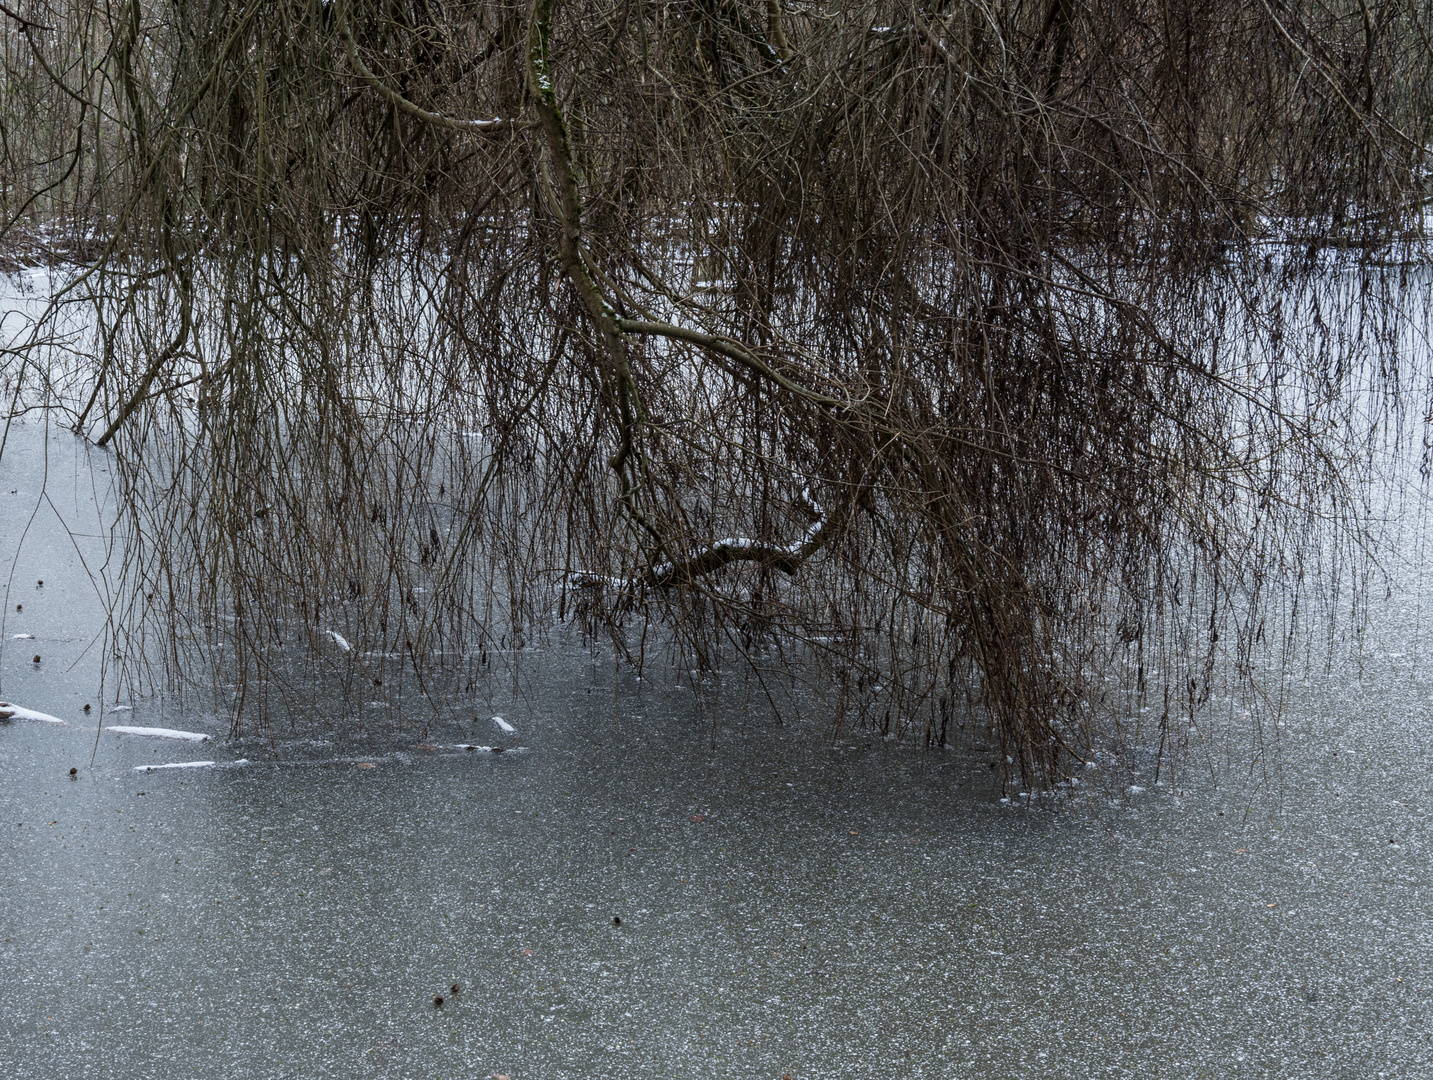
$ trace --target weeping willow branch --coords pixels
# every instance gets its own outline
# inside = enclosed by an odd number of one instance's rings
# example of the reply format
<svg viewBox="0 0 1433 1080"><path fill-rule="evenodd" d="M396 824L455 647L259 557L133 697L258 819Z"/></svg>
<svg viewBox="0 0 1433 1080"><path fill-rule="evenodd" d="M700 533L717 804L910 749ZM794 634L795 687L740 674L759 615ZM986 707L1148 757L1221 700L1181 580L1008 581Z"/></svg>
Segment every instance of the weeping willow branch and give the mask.
<svg viewBox="0 0 1433 1080"><path fill-rule="evenodd" d="M474 119L455 118L423 108L393 89L364 63L360 57L347 21L346 4L339 3L338 25L349 63L360 78L397 109L428 124L453 130L486 133L532 126L530 122L512 118Z"/></svg>
<svg viewBox="0 0 1433 1080"><path fill-rule="evenodd" d="M149 397L151 388L156 379L182 352L191 332L191 302L187 291L180 301L181 326L172 341L163 349L157 352L139 380L139 384L132 394L121 406L105 430L96 441L96 446L102 448L106 446L125 423Z"/></svg>
<svg viewBox="0 0 1433 1080"><path fill-rule="evenodd" d="M736 362L748 370L797 398L828 409L846 410L854 407L853 403L831 397L798 384L763 361L747 348L733 342L693 329L657 322L622 318L615 321L617 328L628 334L659 336L702 346Z"/></svg>
<svg viewBox="0 0 1433 1080"><path fill-rule="evenodd" d="M554 204L559 214L559 263L600 332L610 366L619 417L619 446L609 460L609 467L623 479L623 501L640 517L635 507L635 478L630 468L636 448L636 432L642 408L626 347L615 312L589 272L583 252L583 201L566 121L558 104L549 58L552 0L534 0L530 15L526 54L527 83L538 113L547 148L548 174L556 184Z"/></svg>
<svg viewBox="0 0 1433 1080"><path fill-rule="evenodd" d="M768 19L767 39L776 56L784 63L789 61L794 57L794 52L784 32L782 19L781 0L766 0Z"/></svg>

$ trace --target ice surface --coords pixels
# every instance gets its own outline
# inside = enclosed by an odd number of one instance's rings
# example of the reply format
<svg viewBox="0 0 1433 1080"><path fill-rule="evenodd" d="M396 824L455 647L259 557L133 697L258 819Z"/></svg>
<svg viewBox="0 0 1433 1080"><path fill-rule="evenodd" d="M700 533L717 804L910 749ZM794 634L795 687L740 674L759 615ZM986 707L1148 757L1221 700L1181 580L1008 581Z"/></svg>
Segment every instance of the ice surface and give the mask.
<svg viewBox="0 0 1433 1080"><path fill-rule="evenodd" d="M99 1044L119 1075L188 1080L200 1046L209 1076L521 1076L606 1078L890 1075L940 1077L1138 1080L1158 1052L1170 1076L1374 1076L1397 1059L1405 1076L1433 1075L1426 1030L1428 846L1418 823L1426 805L1426 722L1406 708L1327 709L1396 730L1408 753L1365 770L1357 724L1339 728L1337 762L1322 741L1286 765L1289 781L1272 811L1236 775L1197 787L1180 807L1152 779L1110 763L1069 796L1001 802L988 758L906 750L854 725L831 750L824 725L753 725L742 701L697 703L622 683L620 726L612 725L611 667L582 658L536 683L542 752L516 757L461 743L468 725L435 721L434 754L395 755L422 735L404 729L397 742L333 729L319 746L254 743L279 759L263 766L132 775L142 761L180 765L156 743L103 741L94 771L61 781L91 747L93 733L14 724L0 735L0 825L7 827L5 979L0 979L5 1075L79 1077ZM1105 811L1103 798L1146 785L1137 814ZM375 771L346 768L327 755L374 755ZM1345 681L1335 692L1384 691L1383 680ZM501 699L493 711L533 708Z"/></svg>
<svg viewBox="0 0 1433 1080"><path fill-rule="evenodd" d="M1209 752L1167 775L1153 743L1145 759L1102 756L1075 794L1001 802L997 747L913 750L853 721L830 747L831 713L817 696L790 699L799 723L765 724L760 684L727 674L700 699L618 671L609 655L551 653L517 696L497 687L482 707L544 716L529 734L540 754L469 745L471 710L411 726L413 700L318 699L304 745L251 741L270 761L139 779L131 767L186 751L133 739L95 741L79 705L100 705L97 649L72 673L59 645L47 671L31 672L27 648L4 691L72 714L71 727L0 724L0 885L0 1074L45 1080L92 1075L103 1053L106 1075L178 1080L194 1077L529 1076L648 1080L654 1077L868 1076L1140 1080L1152 1076L1284 1077L1433 1076L1428 1024L1433 844L1426 828L1433 749L1425 687L1391 651L1421 655L1429 600L1411 592L1368 632L1369 657L1311 672L1288 695L1274 778ZM51 597L62 588L59 533L33 572ZM155 701L143 706L154 724L202 722ZM89 641L78 620L41 639ZM51 449L90 452L67 431L57 431ZM393 763L360 772L329 753ZM397 756L421 737L444 752ZM75 597L91 587L76 563Z"/></svg>

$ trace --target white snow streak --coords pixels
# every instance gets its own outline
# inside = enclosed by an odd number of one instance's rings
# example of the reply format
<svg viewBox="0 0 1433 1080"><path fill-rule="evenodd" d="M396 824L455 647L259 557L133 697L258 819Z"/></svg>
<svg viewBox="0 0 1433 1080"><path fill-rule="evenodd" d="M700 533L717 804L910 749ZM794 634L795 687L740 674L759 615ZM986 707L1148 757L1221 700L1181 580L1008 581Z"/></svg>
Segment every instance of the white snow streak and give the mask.
<svg viewBox="0 0 1433 1080"><path fill-rule="evenodd" d="M64 725L64 721L54 716L5 702L0 702L0 719L15 719L46 723Z"/></svg>
<svg viewBox="0 0 1433 1080"><path fill-rule="evenodd" d="M147 727L125 726L110 726L103 729L109 733L171 739L195 742L203 742L211 740L208 734L181 731L170 729Z"/></svg>
<svg viewBox="0 0 1433 1080"><path fill-rule="evenodd" d="M216 763L211 760L180 762L155 765L143 765L134 767L135 771L148 772L163 769L176 769L213 767Z"/></svg>
<svg viewBox="0 0 1433 1080"><path fill-rule="evenodd" d="M516 753L527 751L526 747L505 748L474 744L451 744L450 749L481 753L499 754L504 753Z"/></svg>

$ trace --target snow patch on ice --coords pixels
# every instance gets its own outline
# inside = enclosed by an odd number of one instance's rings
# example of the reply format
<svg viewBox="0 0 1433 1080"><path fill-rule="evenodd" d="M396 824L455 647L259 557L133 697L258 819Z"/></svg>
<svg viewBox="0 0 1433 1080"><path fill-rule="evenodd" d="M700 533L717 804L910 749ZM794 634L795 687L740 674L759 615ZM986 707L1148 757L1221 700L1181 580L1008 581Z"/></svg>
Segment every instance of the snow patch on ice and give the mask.
<svg viewBox="0 0 1433 1080"><path fill-rule="evenodd" d="M62 725L66 722L54 716L5 702L0 702L0 720L8 720L12 719Z"/></svg>
<svg viewBox="0 0 1433 1080"><path fill-rule="evenodd" d="M515 728L500 715L495 715L490 718L504 733L515 733Z"/></svg>
<svg viewBox="0 0 1433 1080"><path fill-rule="evenodd" d="M504 753L512 753L526 751L526 747L505 748L474 744L452 744L451 749L471 752L497 754Z"/></svg>
<svg viewBox="0 0 1433 1080"><path fill-rule="evenodd" d="M110 726L103 729L110 733L200 742L210 741L210 735L200 733L188 732L162 728L126 726Z"/></svg>
<svg viewBox="0 0 1433 1080"><path fill-rule="evenodd" d="M216 762L211 760L180 762L153 765L134 766L135 771L148 772L163 769L205 768L215 766Z"/></svg>
<svg viewBox="0 0 1433 1080"><path fill-rule="evenodd" d="M346 652L351 651L352 647L348 641L340 634L337 631L331 630L324 631L334 642L339 648Z"/></svg>

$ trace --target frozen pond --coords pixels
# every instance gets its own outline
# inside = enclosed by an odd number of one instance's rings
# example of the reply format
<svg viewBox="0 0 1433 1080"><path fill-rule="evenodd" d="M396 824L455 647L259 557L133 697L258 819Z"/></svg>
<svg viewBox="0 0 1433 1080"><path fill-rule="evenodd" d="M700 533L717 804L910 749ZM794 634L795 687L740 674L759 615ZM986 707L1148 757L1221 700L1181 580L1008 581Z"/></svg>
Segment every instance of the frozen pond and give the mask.
<svg viewBox="0 0 1433 1080"><path fill-rule="evenodd" d="M383 710L334 716L290 737L228 745L219 719L136 702L104 722L213 735L207 742L94 732L99 711L94 488L68 434L20 428L0 465L0 551L7 569L37 502L42 447L49 445L47 492L7 587L0 698L65 720L64 727L15 719L0 725L0 1072L17 1077L567 1077L1323 1077L1426 1076L1433 1072L1430 1014L1433 885L1425 823L1433 799L1428 678L1411 590L1378 609L1361 668L1311 673L1278 736L1280 767L1266 778L1186 770L1172 787L1137 774L1084 785L1074 796L1002 802L985 752L913 751L854 731L837 747L819 714L772 725L758 690L729 685L720 702L639 682L603 661L557 650L525 695L472 702L478 722L432 724ZM451 749L461 743L527 749L499 754ZM213 766L142 771L137 767L204 761Z"/></svg>

